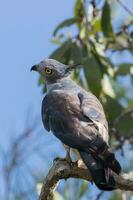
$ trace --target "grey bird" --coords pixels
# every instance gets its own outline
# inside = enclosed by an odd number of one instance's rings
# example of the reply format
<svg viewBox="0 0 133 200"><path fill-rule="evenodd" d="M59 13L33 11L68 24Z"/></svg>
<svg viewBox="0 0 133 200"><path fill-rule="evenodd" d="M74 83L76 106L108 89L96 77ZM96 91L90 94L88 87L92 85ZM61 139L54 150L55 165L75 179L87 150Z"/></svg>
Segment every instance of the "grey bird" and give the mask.
<svg viewBox="0 0 133 200"><path fill-rule="evenodd" d="M51 59L45 59L38 64L33 66L31 69L40 73L44 78L46 82L47 92L42 102L42 119L44 127L47 131L52 131L55 136L63 143L73 149L77 149L84 163L91 173L93 179L95 183L99 189L109 191L117 188L113 176L113 172L120 174L121 170L121 167L119 163L116 159L114 154L110 151L108 143L109 138L108 133L108 124L104 112L103 108L96 96L82 88L73 81L70 77L71 71L76 67L69 65L65 65L55 60Z"/></svg>

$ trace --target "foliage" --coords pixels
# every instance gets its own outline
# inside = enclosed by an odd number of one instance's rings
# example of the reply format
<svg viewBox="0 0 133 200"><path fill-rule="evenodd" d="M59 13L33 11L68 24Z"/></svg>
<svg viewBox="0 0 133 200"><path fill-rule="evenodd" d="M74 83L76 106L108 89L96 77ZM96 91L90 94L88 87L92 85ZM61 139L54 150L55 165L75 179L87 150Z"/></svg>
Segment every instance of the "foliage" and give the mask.
<svg viewBox="0 0 133 200"><path fill-rule="evenodd" d="M131 11L122 4L120 0L94 0L90 1L80 0L75 0L73 14L70 18L65 20L57 25L53 32L52 40L51 41L58 46L51 54L49 57L60 61L65 64L81 64L80 68L75 69L71 77L86 89L90 90L99 98L103 105L107 116L110 128L111 143L113 150L121 150L122 154L124 149L126 145L125 145L128 141L128 156L133 146L133 127L132 123L133 119L133 56L133 16ZM37 190L35 186L40 184L46 172L46 168L49 164L49 154L47 155L46 149L50 148L51 140L46 144L44 137L42 133L39 135L36 122L30 119L32 123L20 136L13 140L11 146L6 153L0 149L2 163L0 166L2 173L5 186L5 200L14 199L38 199ZM54 195L54 199L70 200L87 199L107 199L108 197L103 198L103 192L97 193L95 186L90 186L88 191L88 184L86 181L68 180L59 187ZM116 21L114 9L116 6L118 11L121 5L127 13L127 15L123 21ZM112 193L114 194L108 198L113 199L122 199L123 193L117 192ZM41 76L39 78L38 85L44 85L44 81ZM38 167L38 163L41 163L42 172ZM93 190L94 193L91 197L91 192ZM52 149L55 144L52 143ZM55 151L52 157L55 157ZM37 159L37 165L34 163ZM131 197L132 193L127 196ZM45 88L42 89L45 93Z"/></svg>
<svg viewBox="0 0 133 200"><path fill-rule="evenodd" d="M71 64L80 63L82 67L76 69L72 76L74 80L87 89L90 89L102 102L106 112L109 122L113 128L117 127L116 128L119 137L128 135L129 132L132 132L132 127L129 123L129 121L132 121L132 114L128 115L129 102L133 102L132 99L132 94L129 95L125 87L124 81L127 79L121 81L121 86L119 82L121 77L129 77L130 79L129 87L133 88L132 82L133 76L133 59L129 63L128 59L123 61L117 57L114 62L113 57L119 55L124 56L126 52L127 59L129 56L133 58L133 43L132 36L133 32L133 16L125 18L125 21L121 22L120 26L116 28L116 24L115 19L112 15L113 9L109 0L101 1L92 1L89 4L88 1L82 0L77 0L74 7L74 13L72 17L63 21L56 27L53 33L53 41L57 40L59 45L53 53L51 53L50 57L66 64ZM69 25L69 35L67 29ZM120 95L120 90L124 92ZM125 122L124 126L121 122ZM126 117L123 117L124 113ZM66 30L64 33L64 28ZM117 118L121 118L118 120Z"/></svg>
<svg viewBox="0 0 133 200"><path fill-rule="evenodd" d="M112 6L112 1L106 0L97 1L93 0L89 2L84 0L76 0L74 7L73 16L70 18L65 20L59 24L57 26L53 32L52 42L59 46L53 51L49 57L57 60L65 64L78 64L82 65L73 72L72 77L75 81L87 90L91 90L100 100L103 104L110 127L110 131L112 139L110 144L117 149L122 149L126 140L132 145L133 125L132 127L133 115L133 110L130 105L133 105L133 95L131 91L133 90L133 14L119 1L114 1ZM121 5L128 13L124 20L119 22L119 26L117 26L117 22L113 15L117 14L113 10L117 5L117 11ZM83 190L79 192L79 196L84 194L88 188L82 184ZM68 196L66 199L70 199Z"/></svg>

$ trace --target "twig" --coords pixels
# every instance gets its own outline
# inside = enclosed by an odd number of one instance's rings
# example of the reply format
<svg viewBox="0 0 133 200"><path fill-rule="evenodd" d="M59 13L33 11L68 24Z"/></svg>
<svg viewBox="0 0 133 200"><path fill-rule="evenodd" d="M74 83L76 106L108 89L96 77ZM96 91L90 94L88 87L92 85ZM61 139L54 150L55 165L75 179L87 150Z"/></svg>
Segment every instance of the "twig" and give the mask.
<svg viewBox="0 0 133 200"><path fill-rule="evenodd" d="M92 179L88 169L85 169L78 167L79 166L75 163L74 162L71 166L67 161L63 161L57 160L53 165L49 171L44 181L41 191L40 195L39 200L52 200L53 198L53 192L55 189L59 180L63 179L74 178L78 178L83 179L88 181L92 181ZM133 191L133 173L125 174L124 173L120 175L119 176L114 173L113 175L116 182L116 188L119 189L127 191Z"/></svg>
<svg viewBox="0 0 133 200"><path fill-rule="evenodd" d="M100 191L100 192L97 196L95 200L100 200L101 197L104 193L104 191Z"/></svg>
<svg viewBox="0 0 133 200"><path fill-rule="evenodd" d="M92 0L91 3L93 7L93 17L96 17L97 13L96 5L96 1L94 0Z"/></svg>
<svg viewBox="0 0 133 200"><path fill-rule="evenodd" d="M123 2L121 0L117 0L117 1L119 4L119 6L120 4L122 8L127 12L129 12L127 13L133 17L133 13L130 9L129 11L129 8L126 7L124 3L123 5Z"/></svg>

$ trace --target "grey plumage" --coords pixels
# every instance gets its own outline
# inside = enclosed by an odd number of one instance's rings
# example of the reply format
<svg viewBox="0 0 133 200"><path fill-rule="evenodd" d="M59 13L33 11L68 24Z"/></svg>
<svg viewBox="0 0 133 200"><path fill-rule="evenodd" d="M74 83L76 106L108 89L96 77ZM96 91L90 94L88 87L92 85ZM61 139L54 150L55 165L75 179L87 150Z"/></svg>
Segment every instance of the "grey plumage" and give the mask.
<svg viewBox="0 0 133 200"><path fill-rule="evenodd" d="M69 78L69 74L72 68L72 66L63 65L57 61L50 59L46 59L38 65L32 67L32 69L38 71L45 78L48 92L44 98L42 104L42 119L44 126L47 131L52 131L54 135L58 138L65 144L69 146L78 150L84 162L91 172L93 177L94 181L99 188L105 190L110 190L115 189L115 182L112 176L111 171L113 171L119 174L121 170L120 164L115 158L114 154L109 150L108 141L108 125L105 116L103 108L101 104L97 98L90 92L86 91Z"/></svg>

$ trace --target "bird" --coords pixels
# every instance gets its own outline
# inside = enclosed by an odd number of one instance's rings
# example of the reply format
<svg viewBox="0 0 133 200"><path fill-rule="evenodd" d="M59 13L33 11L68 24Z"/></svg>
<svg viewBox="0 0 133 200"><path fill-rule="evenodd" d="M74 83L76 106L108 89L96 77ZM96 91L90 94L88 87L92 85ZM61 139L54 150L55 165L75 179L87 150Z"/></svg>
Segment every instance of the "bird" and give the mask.
<svg viewBox="0 0 133 200"><path fill-rule="evenodd" d="M114 153L110 151L109 142L108 125L104 110L102 105L98 99L91 91L87 91L70 78L71 73L75 68L76 65L67 65L53 59L48 58L43 60L39 63L31 67L31 71L36 71L44 78L46 85L47 90L46 94L43 99L42 104L42 108L41 112L42 120L44 127L48 132L51 131L67 148L67 153L66 159L70 158L70 148L75 149L79 154L83 162L90 172L93 180L96 185L100 190L109 191L116 189L116 183L112 173L120 174L122 169L120 163L116 158Z"/></svg>

